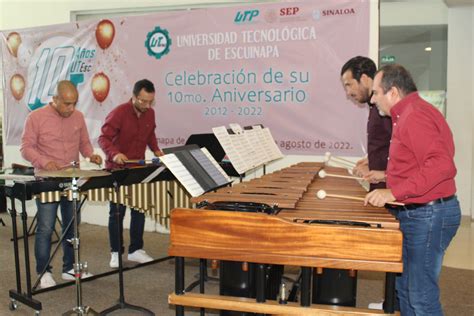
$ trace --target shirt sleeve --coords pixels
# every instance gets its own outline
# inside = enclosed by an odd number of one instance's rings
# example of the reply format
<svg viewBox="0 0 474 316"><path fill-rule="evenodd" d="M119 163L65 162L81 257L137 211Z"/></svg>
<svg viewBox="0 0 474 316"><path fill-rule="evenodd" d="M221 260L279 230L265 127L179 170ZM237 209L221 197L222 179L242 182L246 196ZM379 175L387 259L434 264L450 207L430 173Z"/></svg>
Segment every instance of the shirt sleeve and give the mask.
<svg viewBox="0 0 474 316"><path fill-rule="evenodd" d="M34 168L40 169L44 169L49 161L44 157L40 153L37 148L39 133L38 124L39 126L38 118L31 114L27 118L25 124L22 136L21 141L20 151L23 158L31 163Z"/></svg>
<svg viewBox="0 0 474 316"><path fill-rule="evenodd" d="M80 153L81 153L83 157L90 157L93 153L93 149L88 132L87 126L85 123L84 117L81 112L80 118L81 122L80 142L79 147Z"/></svg>
<svg viewBox="0 0 474 316"><path fill-rule="evenodd" d="M417 164L417 169L413 171L413 175L390 189L397 200L402 200L413 197L418 197L424 195L436 186L445 181L454 178L456 174L456 169L453 158L454 154L454 145L452 141L452 135L449 129L443 125L437 124L435 120L427 114L415 114L408 117L400 136L404 143L414 154Z"/></svg>
<svg viewBox="0 0 474 316"><path fill-rule="evenodd" d="M161 151L158 145L156 136L155 131L155 129L154 128L152 134L151 132L148 141L148 145L151 151L152 150L153 152L160 151Z"/></svg>
<svg viewBox="0 0 474 316"><path fill-rule="evenodd" d="M156 128L155 120L155 116L154 112L150 112L154 115L151 116L153 121L153 127L152 131L149 135L147 142L147 144L151 151L155 152L157 151L161 151L158 145L156 134L155 132Z"/></svg>
<svg viewBox="0 0 474 316"><path fill-rule="evenodd" d="M100 147L104 152L111 161L113 157L120 152L113 142L114 137L119 134L120 130L120 126L117 112L112 110L106 118L104 123L101 129L101 134L99 137L98 142Z"/></svg>

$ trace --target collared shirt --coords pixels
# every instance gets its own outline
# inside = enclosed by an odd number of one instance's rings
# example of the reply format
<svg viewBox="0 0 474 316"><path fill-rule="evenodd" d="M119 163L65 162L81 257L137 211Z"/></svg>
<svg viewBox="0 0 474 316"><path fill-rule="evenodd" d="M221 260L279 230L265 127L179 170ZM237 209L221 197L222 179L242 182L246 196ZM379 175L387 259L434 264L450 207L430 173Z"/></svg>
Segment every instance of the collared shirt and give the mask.
<svg viewBox="0 0 474 316"><path fill-rule="evenodd" d="M90 142L87 127L82 113L76 110L68 117L62 117L51 104L45 106L30 113L26 120L22 137L20 150L23 158L30 162L38 170L44 169L49 162L54 162L64 168L71 166L71 162L75 161L79 162L79 152L85 157L90 157L93 153L93 148Z"/></svg>
<svg viewBox="0 0 474 316"><path fill-rule="evenodd" d="M416 91L408 95L392 107L391 111L393 130L387 172L387 185L397 200L406 203L426 203L436 199L450 196L456 193L456 189L454 178L456 174L456 168L454 162L454 145L452 133L445 119L439 111L420 97Z"/></svg>
<svg viewBox="0 0 474 316"><path fill-rule="evenodd" d="M380 115L377 107L369 103L369 114L367 126L368 148L367 152L368 154L369 170L386 170L387 166L387 160L389 153L389 149L392 130L392 123L390 117ZM378 188L385 188L385 181L377 184L371 184L371 190Z"/></svg>
<svg viewBox="0 0 474 316"><path fill-rule="evenodd" d="M158 146L157 139L155 135L155 114L152 108L138 116L130 99L129 102L119 105L109 113L101 130L101 134L98 140L100 146L106 155L106 168L109 169L119 168L121 166L113 162L113 157L119 153L124 154L130 160L145 159L145 152L147 145L154 152L160 150Z"/></svg>

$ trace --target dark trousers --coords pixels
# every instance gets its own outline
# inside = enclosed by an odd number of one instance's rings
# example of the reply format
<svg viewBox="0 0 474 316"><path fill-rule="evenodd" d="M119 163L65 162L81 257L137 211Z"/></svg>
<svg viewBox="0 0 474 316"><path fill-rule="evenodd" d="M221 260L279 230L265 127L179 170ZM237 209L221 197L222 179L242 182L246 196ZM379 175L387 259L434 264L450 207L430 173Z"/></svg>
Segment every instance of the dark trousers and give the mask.
<svg viewBox="0 0 474 316"><path fill-rule="evenodd" d="M109 221L108 225L109 233L109 239L111 248L111 252L119 252L119 246L118 231L117 226L120 222L120 241L122 245L121 253L125 252L124 251L123 240L123 222L125 214L126 209L126 205L119 204L119 221L117 221L116 211L117 209L117 204L110 202L109 205ZM145 217L144 213L142 213L134 209L131 209L130 236L130 244L128 249L128 253L132 253L138 250L143 248L143 235L144 231Z"/></svg>

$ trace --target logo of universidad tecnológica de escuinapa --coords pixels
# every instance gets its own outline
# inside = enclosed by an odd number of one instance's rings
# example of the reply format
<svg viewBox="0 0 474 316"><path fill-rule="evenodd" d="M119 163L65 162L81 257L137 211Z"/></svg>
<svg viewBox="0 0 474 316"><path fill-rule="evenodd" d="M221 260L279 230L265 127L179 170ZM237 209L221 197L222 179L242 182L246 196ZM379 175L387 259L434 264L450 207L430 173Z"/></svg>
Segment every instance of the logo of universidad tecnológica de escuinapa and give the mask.
<svg viewBox="0 0 474 316"><path fill-rule="evenodd" d="M162 29L157 25L154 30L148 33L145 43L145 47L147 48L147 52L149 56L152 56L159 60L163 56L169 53L171 44L171 39L167 30L166 29Z"/></svg>

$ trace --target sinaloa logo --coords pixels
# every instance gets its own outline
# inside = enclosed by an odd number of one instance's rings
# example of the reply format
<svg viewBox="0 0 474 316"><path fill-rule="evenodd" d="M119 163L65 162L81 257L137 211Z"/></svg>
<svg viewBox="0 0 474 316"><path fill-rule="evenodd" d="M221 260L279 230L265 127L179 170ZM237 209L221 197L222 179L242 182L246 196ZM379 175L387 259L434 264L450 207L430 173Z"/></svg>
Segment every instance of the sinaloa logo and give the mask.
<svg viewBox="0 0 474 316"><path fill-rule="evenodd" d="M161 29L158 25L153 31L148 33L145 43L145 47L147 48L148 55L159 59L163 56L169 53L171 44L171 40L168 31L165 29Z"/></svg>

